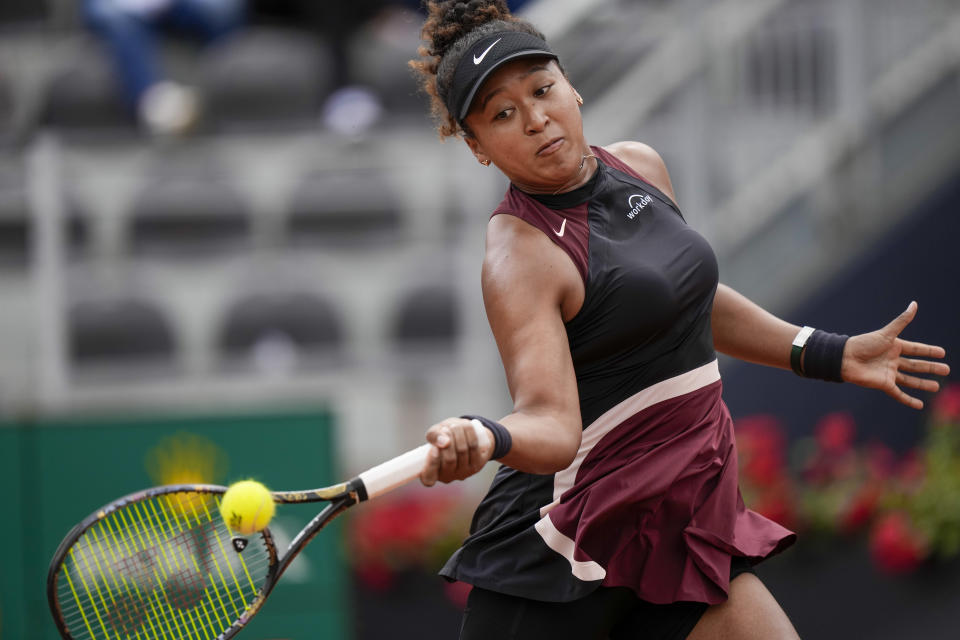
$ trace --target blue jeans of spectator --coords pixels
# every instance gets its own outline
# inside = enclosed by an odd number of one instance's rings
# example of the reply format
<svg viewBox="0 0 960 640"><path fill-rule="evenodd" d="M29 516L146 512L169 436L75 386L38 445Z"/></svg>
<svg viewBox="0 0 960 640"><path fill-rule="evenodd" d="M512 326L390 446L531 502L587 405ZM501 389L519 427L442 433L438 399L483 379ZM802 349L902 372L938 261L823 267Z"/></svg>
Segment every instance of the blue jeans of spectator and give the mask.
<svg viewBox="0 0 960 640"><path fill-rule="evenodd" d="M244 10L243 0L169 0L160 10L148 12L128 9L114 0L83 0L83 17L88 27L104 41L114 61L125 100L134 111L146 90L162 79L157 46L159 36L168 32L189 34L206 44L235 30L242 22Z"/></svg>

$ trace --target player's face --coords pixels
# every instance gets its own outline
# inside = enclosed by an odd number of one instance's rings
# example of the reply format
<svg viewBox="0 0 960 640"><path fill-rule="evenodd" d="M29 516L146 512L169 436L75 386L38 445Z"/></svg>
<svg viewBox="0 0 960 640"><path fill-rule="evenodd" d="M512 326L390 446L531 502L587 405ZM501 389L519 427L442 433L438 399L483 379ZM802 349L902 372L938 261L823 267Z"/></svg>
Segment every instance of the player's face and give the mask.
<svg viewBox="0 0 960 640"><path fill-rule="evenodd" d="M532 193L553 193L559 189L575 187L582 173L583 154L589 152L583 133L577 94L555 62L549 59L527 58L509 62L494 72L481 87L465 120L472 135L465 139L479 161L490 160L518 187Z"/></svg>

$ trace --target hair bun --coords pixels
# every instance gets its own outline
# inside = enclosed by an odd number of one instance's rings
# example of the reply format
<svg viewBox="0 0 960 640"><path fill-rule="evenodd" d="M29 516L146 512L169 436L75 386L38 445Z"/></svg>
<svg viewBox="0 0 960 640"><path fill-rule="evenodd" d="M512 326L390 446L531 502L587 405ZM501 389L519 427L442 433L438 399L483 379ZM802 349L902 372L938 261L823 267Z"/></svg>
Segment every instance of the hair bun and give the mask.
<svg viewBox="0 0 960 640"><path fill-rule="evenodd" d="M419 59L411 60L409 65L420 78L421 89L430 96L432 113L437 122L441 137L455 135L461 131L461 124L448 113L444 98L449 90L457 64L472 44L487 36L501 31L527 33L544 40L543 34L527 21L512 15L505 0L425 0L424 5L428 13L421 32L422 43L418 50Z"/></svg>
<svg viewBox="0 0 960 640"><path fill-rule="evenodd" d="M428 23L433 27L429 32L430 54L442 57L455 42L481 25L498 20L510 20L512 16L505 0L429 0L426 5L429 13Z"/></svg>

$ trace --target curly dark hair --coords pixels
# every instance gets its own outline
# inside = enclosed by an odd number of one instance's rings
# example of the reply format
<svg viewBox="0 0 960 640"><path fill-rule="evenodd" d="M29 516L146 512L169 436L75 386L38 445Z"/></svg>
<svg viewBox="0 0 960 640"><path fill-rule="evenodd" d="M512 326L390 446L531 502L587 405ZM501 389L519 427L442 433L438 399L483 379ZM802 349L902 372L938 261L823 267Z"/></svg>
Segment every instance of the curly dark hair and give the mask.
<svg viewBox="0 0 960 640"><path fill-rule="evenodd" d="M513 16L510 12L505 0L425 0L424 4L429 14L421 31L421 37L425 44L421 45L418 50L420 58L409 62L410 67L419 75L421 89L430 96L432 113L441 137L471 134L447 110L444 100L450 88L454 71L460 58L478 41L493 33L507 31L528 33L545 40L543 34L527 21Z"/></svg>

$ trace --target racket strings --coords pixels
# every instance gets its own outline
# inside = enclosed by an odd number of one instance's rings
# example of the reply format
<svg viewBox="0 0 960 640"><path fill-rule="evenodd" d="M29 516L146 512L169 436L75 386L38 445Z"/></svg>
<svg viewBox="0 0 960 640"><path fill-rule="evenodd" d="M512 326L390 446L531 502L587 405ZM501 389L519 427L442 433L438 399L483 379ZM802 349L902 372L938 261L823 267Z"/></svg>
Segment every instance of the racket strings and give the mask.
<svg viewBox="0 0 960 640"><path fill-rule="evenodd" d="M155 639L200 638L213 640L231 625L259 597L272 560L261 537L252 538L242 554L233 550L230 533L219 515L219 496L181 493L157 496L124 505L89 527L69 551L57 576L57 597L64 623L76 640L100 638L150 640Z"/></svg>

